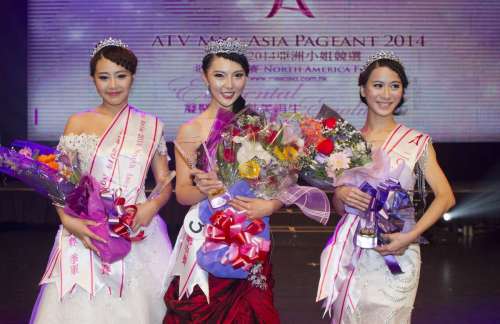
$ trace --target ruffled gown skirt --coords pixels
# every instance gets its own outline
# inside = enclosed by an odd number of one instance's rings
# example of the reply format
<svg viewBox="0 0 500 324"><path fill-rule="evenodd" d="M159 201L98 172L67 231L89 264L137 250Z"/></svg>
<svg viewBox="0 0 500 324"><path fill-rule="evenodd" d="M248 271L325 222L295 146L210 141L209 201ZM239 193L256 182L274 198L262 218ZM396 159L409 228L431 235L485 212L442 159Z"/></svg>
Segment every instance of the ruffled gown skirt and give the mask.
<svg viewBox="0 0 500 324"><path fill-rule="evenodd" d="M133 244L130 253L124 258L125 272L123 296L110 295L109 290L105 287L96 292L95 296L91 298L88 292L77 286L60 301L55 283L50 283L42 285L38 298L32 313L30 323L41 324L67 324L71 323L86 324L94 324L98 323L109 324L122 324L126 323L135 324L150 324L161 323L166 312L166 308L163 299L165 291L164 282L172 247L168 236L166 224L159 216L155 216L150 224L145 230L147 238L142 241ZM62 233L62 226L57 234L53 251L57 251L59 238Z"/></svg>
<svg viewBox="0 0 500 324"><path fill-rule="evenodd" d="M218 278L209 274L210 302L208 304L204 294L198 286L195 287L193 293L187 298L178 299L179 283L178 277L174 278L170 285L164 298L168 311L163 323L168 324L195 323L224 324L269 324L280 323L279 315L273 303L273 290L274 282L272 278L271 267L270 263L265 263L263 269L262 274L266 277L267 289L262 289L253 285L251 281L244 279L232 279Z"/></svg>

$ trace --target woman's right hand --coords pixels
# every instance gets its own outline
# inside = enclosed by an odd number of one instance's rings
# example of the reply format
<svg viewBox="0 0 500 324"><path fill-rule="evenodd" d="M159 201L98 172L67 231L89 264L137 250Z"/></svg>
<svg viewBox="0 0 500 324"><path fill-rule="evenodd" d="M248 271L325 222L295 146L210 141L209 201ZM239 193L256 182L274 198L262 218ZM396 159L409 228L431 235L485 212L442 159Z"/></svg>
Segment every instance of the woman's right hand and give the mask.
<svg viewBox="0 0 500 324"><path fill-rule="evenodd" d="M99 252L91 240L92 239L105 243L107 243L105 240L91 231L88 226L95 226L99 224L94 221L81 219L64 214L61 218L61 222L66 230L75 236L80 239L80 240L85 247L93 251L99 256Z"/></svg>
<svg viewBox="0 0 500 324"><path fill-rule="evenodd" d="M206 195L207 195L211 192L219 190L223 188L223 184L218 178L215 172L211 171L212 172L205 172L201 170L197 169L192 169L190 172L196 187L201 192Z"/></svg>
<svg viewBox="0 0 500 324"><path fill-rule="evenodd" d="M359 188L351 186L342 186L335 188L335 192L334 195L344 204L362 211L366 211L368 208L371 200L371 196L364 192L359 189Z"/></svg>

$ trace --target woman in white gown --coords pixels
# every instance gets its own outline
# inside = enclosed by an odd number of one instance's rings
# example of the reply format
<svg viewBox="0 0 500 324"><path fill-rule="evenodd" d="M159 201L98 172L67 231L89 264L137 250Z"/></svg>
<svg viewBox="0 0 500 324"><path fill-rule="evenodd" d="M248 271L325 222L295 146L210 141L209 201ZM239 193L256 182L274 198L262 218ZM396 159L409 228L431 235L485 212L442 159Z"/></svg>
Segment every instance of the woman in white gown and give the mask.
<svg viewBox="0 0 500 324"><path fill-rule="evenodd" d="M131 249L124 259L109 264L100 261L96 247L90 239L103 240L88 228L96 224L91 221L78 219L65 214L62 208L57 208L61 223L49 261L41 282L41 289L31 317L31 323L121 323L147 324L161 322L166 310L162 298L165 291L163 281L171 251L166 225L157 214L159 210L169 199L171 192L170 184L158 186L161 190L156 198L147 200L144 190L144 182L150 166L157 184L166 184L169 176L167 151L163 134L163 124L155 117L132 107L128 103L128 95L133 82L138 60L122 41L109 38L99 43L94 50L90 64L90 75L103 102L96 108L70 117L58 146L59 150L77 155L82 171L91 175L106 189L120 192L127 205L136 204L138 208L133 225L134 230L144 229L146 239L132 243Z"/></svg>
<svg viewBox="0 0 500 324"><path fill-rule="evenodd" d="M324 304L326 311L332 314L332 323L390 323L397 324L410 323L412 310L416 295L420 272L420 249L417 243L419 236L440 218L455 202L450 185L439 165L429 136L418 131L397 123L394 117L395 111L404 103L404 92L409 83L401 61L391 52L382 51L371 57L365 65L359 77L360 95L362 100L368 108L365 124L361 131L367 142L371 145L374 162L385 169L391 177L397 179L405 190L413 190L418 176L429 183L435 197L432 203L414 226L410 220L401 233L388 234L383 237L388 243L373 249L362 249L354 243L360 218L357 211L366 211L372 197L349 183L355 178L348 172L338 179L333 201L336 212L343 216L321 256L321 276L318 289L317 300L325 300ZM395 274L391 273L385 260L392 254L399 264L403 273Z"/></svg>

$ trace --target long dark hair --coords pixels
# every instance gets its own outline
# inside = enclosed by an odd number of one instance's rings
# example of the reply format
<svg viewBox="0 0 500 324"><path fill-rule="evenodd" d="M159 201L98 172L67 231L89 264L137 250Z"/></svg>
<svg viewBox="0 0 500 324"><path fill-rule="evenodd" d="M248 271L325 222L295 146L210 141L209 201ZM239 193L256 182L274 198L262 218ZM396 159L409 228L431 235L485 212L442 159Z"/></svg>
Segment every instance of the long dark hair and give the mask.
<svg viewBox="0 0 500 324"><path fill-rule="evenodd" d="M245 55L234 53L218 53L214 54L208 54L203 58L202 63L202 69L206 75L209 68L212 62L216 57L221 57L232 61L241 65L247 77L249 74L249 64L247 59ZM244 109L246 105L245 99L240 95L236 100L233 105L232 112L237 113Z"/></svg>
<svg viewBox="0 0 500 324"><path fill-rule="evenodd" d="M393 60L387 59L381 59L374 62L367 67L364 71L360 73L358 80L358 86L366 86L370 76L374 69L380 67L386 67L397 73L402 83L403 87L403 95L401 99L393 113L395 115L401 114L401 110L400 107L404 104L405 100L405 91L409 84L407 76L403 66L398 62ZM366 98L362 97L360 91L360 98L363 103L367 104Z"/></svg>

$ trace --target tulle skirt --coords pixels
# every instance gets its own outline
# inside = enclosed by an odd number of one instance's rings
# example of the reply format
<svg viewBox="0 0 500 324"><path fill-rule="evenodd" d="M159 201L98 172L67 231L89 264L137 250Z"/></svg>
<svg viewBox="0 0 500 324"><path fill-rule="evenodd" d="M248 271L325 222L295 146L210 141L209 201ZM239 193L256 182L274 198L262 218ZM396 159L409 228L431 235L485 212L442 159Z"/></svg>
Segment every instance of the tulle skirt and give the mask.
<svg viewBox="0 0 500 324"><path fill-rule="evenodd" d="M50 283L42 285L38 298L32 313L30 323L43 324L66 324L70 323L89 324L104 323L109 324L113 323L150 324L161 323L167 311L162 299L165 292L164 281L172 248L168 235L166 225L159 216L155 216L150 224L145 230L147 236L145 240L133 244L130 253L124 258L124 267L125 271L123 292L121 298L116 295L110 295L108 289L102 288L91 298L88 292L77 286L60 300L55 283ZM53 251L58 249L59 237L62 233L62 227L57 233Z"/></svg>

